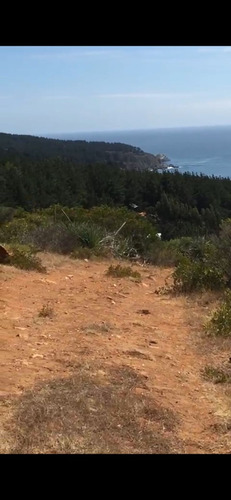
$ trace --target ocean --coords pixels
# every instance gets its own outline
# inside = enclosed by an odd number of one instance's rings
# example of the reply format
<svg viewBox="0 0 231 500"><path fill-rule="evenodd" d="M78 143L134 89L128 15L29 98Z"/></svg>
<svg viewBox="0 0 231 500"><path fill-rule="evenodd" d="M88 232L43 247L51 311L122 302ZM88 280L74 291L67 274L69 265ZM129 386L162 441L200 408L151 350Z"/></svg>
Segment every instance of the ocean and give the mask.
<svg viewBox="0 0 231 500"><path fill-rule="evenodd" d="M143 151L154 154L163 153L170 159L169 163L179 167L179 172L183 173L187 172L219 177L227 177L231 178L231 125L229 126L216 126L158 129L148 130L97 132L92 132L53 134L46 135L46 137L67 140L78 140L114 142L119 142L142 148Z"/></svg>

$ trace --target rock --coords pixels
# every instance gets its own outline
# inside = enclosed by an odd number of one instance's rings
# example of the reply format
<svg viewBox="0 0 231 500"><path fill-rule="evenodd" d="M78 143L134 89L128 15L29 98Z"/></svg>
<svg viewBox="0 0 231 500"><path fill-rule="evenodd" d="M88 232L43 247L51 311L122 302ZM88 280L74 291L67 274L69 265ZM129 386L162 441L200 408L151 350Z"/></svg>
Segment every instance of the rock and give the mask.
<svg viewBox="0 0 231 500"><path fill-rule="evenodd" d="M32 358L43 358L45 357L41 354L34 354L33 353Z"/></svg>
<svg viewBox="0 0 231 500"><path fill-rule="evenodd" d="M150 346L152 344L157 344L157 341L153 340L150 340L149 342Z"/></svg>
<svg viewBox="0 0 231 500"><path fill-rule="evenodd" d="M9 254L6 250L1 244L0 247L0 263L2 263L6 262L10 259L10 255Z"/></svg>

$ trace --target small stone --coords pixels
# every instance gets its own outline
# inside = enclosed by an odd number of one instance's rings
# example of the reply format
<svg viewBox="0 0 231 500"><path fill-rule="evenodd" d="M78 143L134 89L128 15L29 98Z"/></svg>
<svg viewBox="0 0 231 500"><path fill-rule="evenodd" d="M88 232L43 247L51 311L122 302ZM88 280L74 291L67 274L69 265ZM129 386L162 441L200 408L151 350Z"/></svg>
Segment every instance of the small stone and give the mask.
<svg viewBox="0 0 231 500"><path fill-rule="evenodd" d="M143 395L144 393L144 389L140 387L135 387L134 391L136 394L140 394Z"/></svg>
<svg viewBox="0 0 231 500"><path fill-rule="evenodd" d="M98 371L99 376L100 375L105 376L106 374L106 372L100 369Z"/></svg>
<svg viewBox="0 0 231 500"><path fill-rule="evenodd" d="M19 333L15 336L21 338L25 340L28 340L29 336L27 333Z"/></svg>
<svg viewBox="0 0 231 500"><path fill-rule="evenodd" d="M137 313L144 314L146 315L151 314L149 310L147 309L140 309L142 310L138 310Z"/></svg>
<svg viewBox="0 0 231 500"><path fill-rule="evenodd" d="M41 354L34 354L33 353L32 358L43 358L45 357Z"/></svg>

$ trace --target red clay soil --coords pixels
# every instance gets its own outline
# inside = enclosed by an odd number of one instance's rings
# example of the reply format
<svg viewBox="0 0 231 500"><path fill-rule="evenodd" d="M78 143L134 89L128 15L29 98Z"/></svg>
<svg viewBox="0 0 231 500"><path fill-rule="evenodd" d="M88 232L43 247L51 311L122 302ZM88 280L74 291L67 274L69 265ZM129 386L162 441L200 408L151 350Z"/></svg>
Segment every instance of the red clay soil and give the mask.
<svg viewBox="0 0 231 500"><path fill-rule="evenodd" d="M47 274L25 271L7 266L0 266L0 360L1 364L0 381L0 397L5 401L13 395L20 397L25 390L33 388L36 382L72 375L76 362L100 363L104 366L128 366L145 376L147 389L136 387L137 393L147 392L160 405L173 411L177 416L179 424L175 430L176 436L183 444L183 452L196 454L215 453L223 454L231 451L231 431L217 432L220 425L230 422L231 400L224 385L205 380L201 373L206 365L227 362L230 344L219 348L209 345L203 335L203 323L209 312L205 299L198 300L185 297L154 293L158 288L163 287L172 270L135 264L133 268L141 273L142 281L138 282L128 278L114 278L106 275L107 268L116 261L91 261L77 260L50 254L41 254L42 261L47 268ZM0 419L0 435L4 424L4 410Z"/></svg>

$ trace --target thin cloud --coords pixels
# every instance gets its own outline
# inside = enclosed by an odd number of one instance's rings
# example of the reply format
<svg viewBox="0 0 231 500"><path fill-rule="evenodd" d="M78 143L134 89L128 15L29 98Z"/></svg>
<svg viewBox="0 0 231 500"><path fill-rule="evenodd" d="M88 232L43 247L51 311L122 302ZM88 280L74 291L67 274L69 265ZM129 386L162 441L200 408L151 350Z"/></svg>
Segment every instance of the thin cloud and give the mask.
<svg viewBox="0 0 231 500"><path fill-rule="evenodd" d="M227 98L228 99L215 99L206 101L198 102L194 102L193 105L194 107L198 107L205 110L207 109L216 110L227 110L227 108L231 108L231 99Z"/></svg>
<svg viewBox="0 0 231 500"><path fill-rule="evenodd" d="M191 98L196 95L196 93L192 94L193 93L160 93L156 92L152 93L139 93L133 92L135 93L118 93L104 94L100 94L99 97L104 98L126 98L137 99L142 98L147 99L145 98L158 99L163 99L184 98Z"/></svg>
<svg viewBox="0 0 231 500"><path fill-rule="evenodd" d="M82 47L70 47L68 48L57 52L53 51L49 51L49 49L45 52L31 54L30 58L39 60L44 61L51 61L49 60L71 62L85 57L89 58L96 57L98 58L103 57L114 57L123 56L125 52L119 49L108 48L110 49L101 48L91 49L92 48L86 49Z"/></svg>
<svg viewBox="0 0 231 500"><path fill-rule="evenodd" d="M199 47L198 50L199 53L211 54L215 53L219 54L220 53L227 53L231 52L231 47L229 46L225 47L215 46L212 46L208 47Z"/></svg>
<svg viewBox="0 0 231 500"><path fill-rule="evenodd" d="M72 99L75 97L68 95L46 95L48 96L43 96L42 99L47 100L65 100Z"/></svg>

